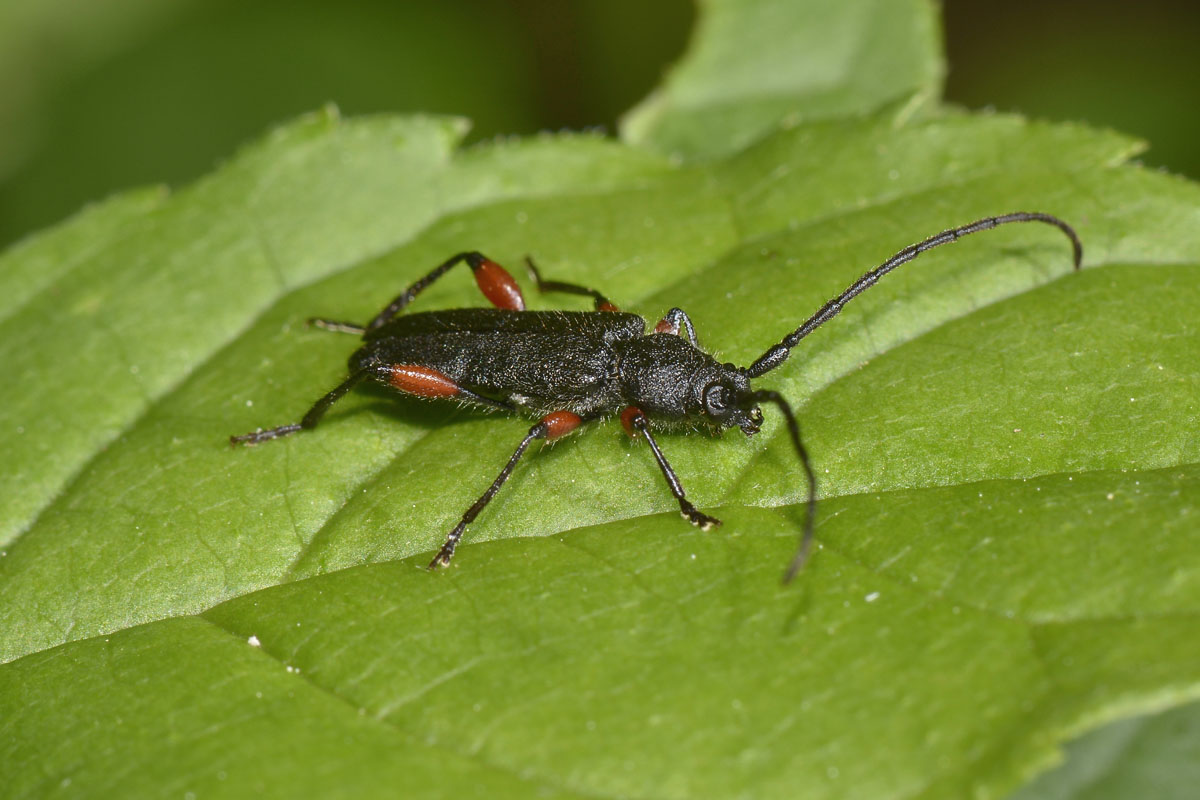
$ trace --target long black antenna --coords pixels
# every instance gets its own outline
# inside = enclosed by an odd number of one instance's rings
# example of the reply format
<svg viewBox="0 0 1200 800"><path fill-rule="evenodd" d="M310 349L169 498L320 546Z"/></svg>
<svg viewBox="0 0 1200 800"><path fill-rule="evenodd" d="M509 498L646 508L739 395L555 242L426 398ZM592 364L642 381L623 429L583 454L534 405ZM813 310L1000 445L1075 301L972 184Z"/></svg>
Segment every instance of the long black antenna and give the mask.
<svg viewBox="0 0 1200 800"><path fill-rule="evenodd" d="M991 229L1004 224L1018 222L1043 222L1059 228L1071 241L1073 246L1074 268L1079 270L1082 259L1082 244L1074 229L1061 219L1048 214L1033 212L1016 212L984 219L963 226L944 231L898 252L880 265L864 275L840 295L828 302L801 326L759 357L745 372L749 377L756 378L784 363L795 346L806 336L839 313L847 302L871 287L884 275L923 252L973 233Z"/></svg>
<svg viewBox="0 0 1200 800"><path fill-rule="evenodd" d="M799 546L783 577L784 585L792 581L807 561L813 537L817 504L815 477L807 451L803 445L798 423L787 401L779 393L769 390L761 390L748 393L746 400L751 403L770 402L777 406L785 418L786 424L807 477L808 491L805 526Z"/></svg>

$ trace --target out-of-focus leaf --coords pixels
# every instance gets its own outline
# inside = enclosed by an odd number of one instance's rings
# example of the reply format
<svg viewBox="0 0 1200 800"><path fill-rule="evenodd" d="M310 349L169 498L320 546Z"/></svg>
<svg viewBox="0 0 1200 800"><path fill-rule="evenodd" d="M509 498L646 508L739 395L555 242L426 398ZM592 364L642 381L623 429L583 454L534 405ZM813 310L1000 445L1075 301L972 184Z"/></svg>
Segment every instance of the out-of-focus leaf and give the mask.
<svg viewBox="0 0 1200 800"><path fill-rule="evenodd" d="M780 123L853 115L875 110L888 103L914 97L918 103L935 98L944 68L938 52L940 29L935 5L925 0L868 0L861 2L822 0L800 3L789 0L705 0L689 51L668 75L662 86L624 117L621 135L632 143L691 158L728 154L750 143Z"/></svg>
<svg viewBox="0 0 1200 800"><path fill-rule="evenodd" d="M1195 704L1169 710L1160 714L1121 720L1090 733L1068 746L1066 763L1043 775L1012 796L1011 800L1118 800L1138 796L1151 796L1160 800L1187 800L1195 795L1195 788L1200 782L1200 715Z"/></svg>

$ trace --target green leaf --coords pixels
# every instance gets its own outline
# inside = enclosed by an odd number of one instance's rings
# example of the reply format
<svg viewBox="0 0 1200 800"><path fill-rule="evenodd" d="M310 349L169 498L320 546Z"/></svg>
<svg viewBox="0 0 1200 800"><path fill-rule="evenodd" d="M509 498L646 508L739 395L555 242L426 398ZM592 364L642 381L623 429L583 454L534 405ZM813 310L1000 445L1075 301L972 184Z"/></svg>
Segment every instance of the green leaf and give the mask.
<svg viewBox="0 0 1200 800"><path fill-rule="evenodd" d="M758 139L782 121L786 124L869 112L896 101L913 98L916 109L936 97L944 70L939 52L940 28L936 6L926 0L871 0L849 3L832 0L704 0L689 51L660 87L622 119L622 136L631 143L691 158L729 154Z"/></svg>
<svg viewBox="0 0 1200 800"><path fill-rule="evenodd" d="M1200 772L1200 708L1194 704L1158 714L1119 721L1089 734L1068 746L1068 761L1058 768L1043 775L1014 795L1010 800L1119 800L1147 793L1160 800L1185 800L1194 796Z"/></svg>
<svg viewBox="0 0 1200 800"><path fill-rule="evenodd" d="M1200 394L1200 188L1124 163L1139 145L1117 134L998 116L922 115L893 105L874 114L787 125L739 152L685 164L599 137L552 136L459 149L460 121L418 117L342 121L328 111L277 130L199 183L170 197L153 190L115 199L6 253L0 263L0 356L13 379L0 388L0 756L5 794L353 796L832 796L948 798L1001 795L1053 761L1060 741L1113 719L1184 703L1200 686L1196 629L1200 573L1194 538L1200 478L1196 399ZM293 420L340 379L356 340L304 327L311 315L363 320L450 253L474 247L511 266L532 253L549 276L593 285L652 320L675 304L689 311L705 344L734 363L748 363L851 281L905 244L959 222L1020 208L1053 212L1076 224L1086 248L1084 271L1072 273L1068 241L1048 225L1008 226L926 254L858 299L761 381L795 404L821 484L817 554L793 586L778 583L804 521L802 474L776 417L755 438L664 434L660 440L694 500L726 523L708 534L685 525L648 452L608 423L531 454L473 526L450 571L425 572L430 553L504 462L530 423L361 391L340 402L316 431L254 448L230 449L228 435ZM477 289L453 273L419 298L422 309L479 304ZM537 307L586 307L578 298L530 297Z"/></svg>

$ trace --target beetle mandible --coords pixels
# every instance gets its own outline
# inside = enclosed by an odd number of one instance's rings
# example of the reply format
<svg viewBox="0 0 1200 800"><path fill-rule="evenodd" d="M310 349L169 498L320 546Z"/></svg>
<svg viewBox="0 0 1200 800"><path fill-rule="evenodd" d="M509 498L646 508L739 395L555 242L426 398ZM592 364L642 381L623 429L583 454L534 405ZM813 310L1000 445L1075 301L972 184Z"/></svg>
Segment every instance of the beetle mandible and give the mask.
<svg viewBox="0 0 1200 800"><path fill-rule="evenodd" d="M947 230L901 250L864 275L747 367L717 361L699 347L691 320L681 308L672 308L647 335L644 317L619 311L600 291L575 284L543 279L531 258L526 261L539 291L578 294L594 299L594 312L527 311L518 284L504 268L476 251L457 253L406 289L365 325L321 319L310 320L324 329L361 335L364 343L349 359L349 376L312 406L299 422L231 437L231 443L252 445L315 427L332 404L363 380L373 379L403 394L430 399L451 399L485 409L527 413L539 417L492 483L461 517L428 567L448 565L466 529L500 489L534 439L554 440L590 421L618 413L628 435L644 437L686 521L707 530L721 522L694 507L651 431L654 426L706 427L718 433L735 426L748 436L759 432L764 402L780 410L807 481L806 518L799 545L783 576L786 584L802 569L811 547L816 511L816 479L795 416L786 400L774 390L753 389L749 383L783 364L797 343L840 312L846 303L876 283L885 274L930 249L1006 223L1041 222L1058 227L1072 242L1074 270L1081 267L1083 245L1072 227L1054 215L1016 211ZM492 308L452 309L397 316L426 288L460 263L466 263Z"/></svg>

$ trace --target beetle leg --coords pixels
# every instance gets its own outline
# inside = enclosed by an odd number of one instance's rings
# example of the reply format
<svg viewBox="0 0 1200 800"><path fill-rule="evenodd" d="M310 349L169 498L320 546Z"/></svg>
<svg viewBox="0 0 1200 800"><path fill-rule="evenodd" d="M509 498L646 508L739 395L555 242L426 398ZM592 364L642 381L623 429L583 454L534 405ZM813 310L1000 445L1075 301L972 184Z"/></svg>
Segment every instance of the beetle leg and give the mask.
<svg viewBox="0 0 1200 800"><path fill-rule="evenodd" d="M506 410L513 410L513 406L507 402L493 399L477 393L463 386L448 376L430 367L416 364L390 364L374 368L377 376L393 388L405 394L431 399L459 399Z"/></svg>
<svg viewBox="0 0 1200 800"><path fill-rule="evenodd" d="M329 331L361 335L367 331L365 327L352 323L321 318L311 318L306 321L309 325Z"/></svg>
<svg viewBox="0 0 1200 800"><path fill-rule="evenodd" d="M699 347L694 328L690 318L682 309L676 307L669 310L665 316L658 322L654 330L655 333L666 333L674 335L681 335L681 330L685 333L692 346Z"/></svg>
<svg viewBox="0 0 1200 800"><path fill-rule="evenodd" d="M374 377L402 393L430 399L458 399L510 411L514 408L511 404L482 395L462 386L447 376L431 368L418 365L390 364L374 364L355 371L340 384L317 401L299 422L230 437L231 444L253 445L315 427L332 404L346 394L356 385L367 377Z"/></svg>
<svg viewBox="0 0 1200 800"><path fill-rule="evenodd" d="M301 430L314 428L331 405L347 393L357 384L375 372L376 368L366 367L352 373L340 384L317 401L299 422L237 436L230 436L230 443L252 445L291 434Z"/></svg>
<svg viewBox="0 0 1200 800"><path fill-rule="evenodd" d="M509 477L518 462L532 441L536 439L553 440L566 434L578 427L583 421L581 417L569 411L558 411L547 415L531 427L506 464L490 486L468 509L448 536L444 544L427 568L432 569L449 564L466 528L488 504Z"/></svg>
<svg viewBox="0 0 1200 800"><path fill-rule="evenodd" d="M544 280L531 257L527 256L525 260L538 290L543 293L550 292L560 292L593 297L596 311L606 311L613 312L620 310L599 291L579 285L565 282Z"/></svg>
<svg viewBox="0 0 1200 800"><path fill-rule="evenodd" d="M477 284L486 298L497 308L519 311L525 308L523 297L514 279L503 267L476 251L458 253L412 284L383 309L367 326L368 331L382 326L403 309L424 290L460 262L466 262L473 272Z"/></svg>
<svg viewBox="0 0 1200 800"><path fill-rule="evenodd" d="M721 524L720 520L702 513L686 498L684 490L677 476L650 431L648 418L641 410L633 406L628 406L621 416L622 423L631 436L641 433L646 439L671 491L679 503L682 516L688 521L706 531Z"/></svg>

